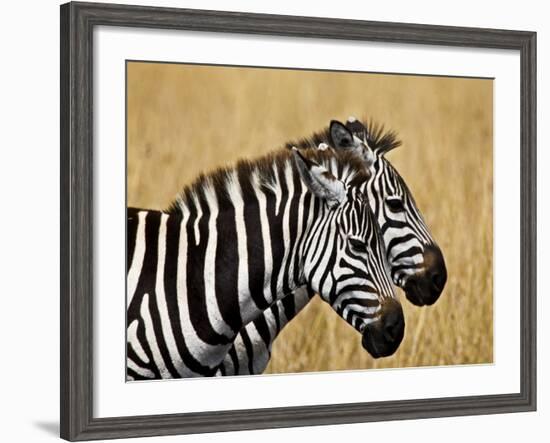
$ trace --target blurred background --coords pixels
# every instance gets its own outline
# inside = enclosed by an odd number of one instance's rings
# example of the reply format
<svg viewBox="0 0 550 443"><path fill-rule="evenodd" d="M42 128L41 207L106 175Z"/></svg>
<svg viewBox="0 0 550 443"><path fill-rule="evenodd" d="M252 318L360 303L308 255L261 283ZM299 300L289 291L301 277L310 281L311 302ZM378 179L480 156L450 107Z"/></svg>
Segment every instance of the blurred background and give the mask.
<svg viewBox="0 0 550 443"><path fill-rule="evenodd" d="M362 348L360 335L317 297L284 330L275 343L268 373L486 363L493 362L493 188L493 80L419 76L228 67L129 62L127 68L127 206L165 210L180 190L201 172L234 163L238 158L253 158L283 146L285 142L306 136L327 126L331 119L345 120L349 116L373 119L398 133L404 145L388 154L388 158L405 179L434 237L443 251L448 269L448 281L441 297L434 306L421 308L411 305L398 289L406 317L405 337L398 351L392 357L375 360Z"/></svg>

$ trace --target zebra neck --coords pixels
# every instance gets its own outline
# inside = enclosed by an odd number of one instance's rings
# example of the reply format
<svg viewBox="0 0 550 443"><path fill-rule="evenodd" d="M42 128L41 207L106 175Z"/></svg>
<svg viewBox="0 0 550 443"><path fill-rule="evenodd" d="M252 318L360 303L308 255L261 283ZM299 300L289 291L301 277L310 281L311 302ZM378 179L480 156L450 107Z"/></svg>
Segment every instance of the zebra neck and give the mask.
<svg viewBox="0 0 550 443"><path fill-rule="evenodd" d="M219 366L240 330L286 294L305 284L302 257L302 243L318 216L319 202L306 192L298 177L289 169L277 171L278 183L274 186L257 185L258 181L233 180L222 189L204 187L179 201L177 210L169 212L128 210L128 264L128 325L136 321L145 327L147 337L152 340L157 335L160 353L153 352L154 361L164 362L168 372L182 375L209 374ZM162 355L162 348L170 354L171 360ZM170 370L170 360L175 367Z"/></svg>
<svg viewBox="0 0 550 443"><path fill-rule="evenodd" d="M199 195L186 204L180 203L180 261L186 260L185 284L194 318L200 338L207 343L216 344L231 343L239 331L275 302L304 284L300 255L301 251L300 240L307 227L307 219L304 215L304 202L306 195L299 182L295 183L291 176L283 189L267 190L258 187L253 190L255 198L242 199L243 193L237 180L224 196L210 190Z"/></svg>

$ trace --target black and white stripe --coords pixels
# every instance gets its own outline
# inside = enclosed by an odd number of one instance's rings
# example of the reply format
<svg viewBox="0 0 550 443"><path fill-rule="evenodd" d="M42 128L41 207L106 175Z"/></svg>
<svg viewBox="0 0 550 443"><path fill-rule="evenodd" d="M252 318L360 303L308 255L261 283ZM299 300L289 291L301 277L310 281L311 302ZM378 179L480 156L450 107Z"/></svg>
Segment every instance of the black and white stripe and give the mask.
<svg viewBox="0 0 550 443"><path fill-rule="evenodd" d="M362 333L382 323L388 309L400 310L389 276L383 241L368 203L358 186L366 180L368 174L354 156L344 152L338 154L315 151L303 153L284 151L253 162L242 162L232 169L226 169L201 177L182 193L171 211L128 209L127 380L215 375L224 358L253 346L250 336L236 335L260 315L269 318L269 312L284 296L304 287L319 294L349 323ZM400 322L390 344L380 340L364 345L372 353L394 351L401 341L404 322ZM346 172L348 179L345 184L328 171L335 168ZM238 373L241 363L237 359L231 362L234 373ZM292 299L282 303L295 303L299 298L295 294ZM258 326L256 340L265 330ZM249 365L248 372L255 372L259 369Z"/></svg>
<svg viewBox="0 0 550 443"><path fill-rule="evenodd" d="M369 204L382 233L393 282L407 291L408 298L417 305L430 304L425 300L437 299L445 284L446 270L442 256L404 180L386 158L385 154L401 144L393 132L384 132L383 128L372 123L363 123L352 117L344 125L334 121L329 128L297 143L291 143L286 147L295 146L301 149L317 149L327 152L354 152L361 160L370 174L368 180L359 186L361 190L369 199ZM250 343L245 347L232 348L217 372L221 375L251 374L263 372L269 361L273 342L284 326L294 318L315 294L303 288L293 294L289 294L240 331L236 341ZM431 265L442 277L437 288L423 283ZM340 175L337 167L331 162L331 172L346 182L347 177Z"/></svg>

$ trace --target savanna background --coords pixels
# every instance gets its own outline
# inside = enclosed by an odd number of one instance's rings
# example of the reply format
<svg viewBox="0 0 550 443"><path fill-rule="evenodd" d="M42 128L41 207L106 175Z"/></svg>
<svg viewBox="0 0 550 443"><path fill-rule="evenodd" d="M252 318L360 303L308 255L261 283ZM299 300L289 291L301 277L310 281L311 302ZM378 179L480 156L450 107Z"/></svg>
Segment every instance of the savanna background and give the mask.
<svg viewBox="0 0 550 443"><path fill-rule="evenodd" d="M406 317L405 337L397 352L389 358L374 360L361 346L360 335L317 297L283 330L273 347L273 354L267 373L485 363L493 361L493 206L493 159L492 155L493 85L492 80L399 75L204 66L129 62L127 68L127 206L158 209L166 209L178 192L200 172L229 164L242 157L256 157L283 146L286 141L309 135L327 126L331 119L344 120L351 115L361 118L371 118L398 132L404 145L388 154L388 158L406 180L427 223L444 254L448 271L448 280L444 292L434 306L421 308L411 305L398 289Z"/></svg>

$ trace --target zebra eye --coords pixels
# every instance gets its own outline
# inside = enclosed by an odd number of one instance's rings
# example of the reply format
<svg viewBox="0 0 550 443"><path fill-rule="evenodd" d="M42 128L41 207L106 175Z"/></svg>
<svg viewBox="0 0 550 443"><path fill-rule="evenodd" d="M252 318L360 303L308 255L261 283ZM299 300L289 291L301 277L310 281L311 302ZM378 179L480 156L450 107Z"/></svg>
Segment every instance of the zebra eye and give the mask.
<svg viewBox="0 0 550 443"><path fill-rule="evenodd" d="M357 251L362 252L366 251L366 243L361 240L357 238L349 237L349 241L351 248Z"/></svg>
<svg viewBox="0 0 550 443"><path fill-rule="evenodd" d="M388 198L387 197L386 202L389 208L392 212L400 212L404 210L404 208L403 203L401 199L397 197L391 197L393 198Z"/></svg>

